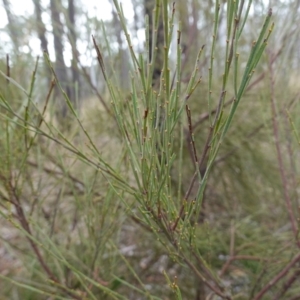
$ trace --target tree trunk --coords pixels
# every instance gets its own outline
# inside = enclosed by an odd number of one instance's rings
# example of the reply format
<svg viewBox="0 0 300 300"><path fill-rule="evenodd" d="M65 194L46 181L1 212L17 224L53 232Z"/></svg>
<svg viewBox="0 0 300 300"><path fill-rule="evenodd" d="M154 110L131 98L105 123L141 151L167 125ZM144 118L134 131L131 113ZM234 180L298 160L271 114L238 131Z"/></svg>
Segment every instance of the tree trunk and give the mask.
<svg viewBox="0 0 300 300"><path fill-rule="evenodd" d="M34 8L35 8L36 24L36 28L38 36L40 41L41 49L44 53L44 50L47 54L48 55L49 54L48 49L48 42L46 36L46 29L45 25L42 20L42 8L39 0L33 0ZM45 73L47 77L47 82L49 87L51 80L51 72L49 66L45 65Z"/></svg>
<svg viewBox="0 0 300 300"><path fill-rule="evenodd" d="M153 73L153 85L156 86L159 84L159 81L162 69L163 64L164 50L164 34L163 25L162 12L161 10L160 17L157 32L157 39L155 47L156 46L157 47L156 58ZM148 15L149 19L149 50L150 48L149 58L150 62L152 60L152 56L153 38L153 34L155 29L154 26L155 26L153 18L153 12L155 8L155 0L144 0L145 14ZM162 7L159 8L162 9Z"/></svg>
<svg viewBox="0 0 300 300"><path fill-rule="evenodd" d="M117 13L112 9L113 20L115 32L119 46L118 47L119 55L118 53L118 58L120 63L119 68L120 72L119 73L119 84L122 89L125 90L129 88L129 79L128 81L129 75L129 63L128 65L129 58L127 53L125 49L124 49L122 37L122 27L120 21L119 21Z"/></svg>
<svg viewBox="0 0 300 300"><path fill-rule="evenodd" d="M10 34L10 37L13 43L15 49L15 53L19 54L19 46L20 46L19 42L21 37L20 30L17 20L13 14L11 12L10 6L10 2L7 0L2 0L3 2L3 6L5 10L7 16L8 22L8 30Z"/></svg>
<svg viewBox="0 0 300 300"><path fill-rule="evenodd" d="M76 11L75 7L74 0L68 0L68 18L69 22L67 27L68 27L69 34L68 35L70 42L72 50L71 70L72 76L72 82L73 84L70 89L70 96L71 100L74 104L78 104L76 100L77 96L80 98L80 90L78 90L78 96L76 92L76 90L79 83L78 60L79 52L78 54L77 45L77 35L75 29L75 25Z"/></svg>
<svg viewBox="0 0 300 300"><path fill-rule="evenodd" d="M71 95L67 86L68 79L66 66L64 61L63 50L64 50L63 45L63 33L64 29L61 21L59 8L61 5L60 0L50 0L51 19L52 23L54 40L54 47L56 60L55 63L55 72L57 77L60 84L69 97ZM55 95L58 100L59 100L57 104L57 113L59 117L65 117L67 113L67 107L64 97L59 97L57 89Z"/></svg>
<svg viewBox="0 0 300 300"><path fill-rule="evenodd" d="M36 25L38 36L40 40L41 46L42 51L46 51L48 54L48 42L46 36L46 29L45 25L42 20L42 12L41 5L39 0L33 0L35 10L36 20Z"/></svg>

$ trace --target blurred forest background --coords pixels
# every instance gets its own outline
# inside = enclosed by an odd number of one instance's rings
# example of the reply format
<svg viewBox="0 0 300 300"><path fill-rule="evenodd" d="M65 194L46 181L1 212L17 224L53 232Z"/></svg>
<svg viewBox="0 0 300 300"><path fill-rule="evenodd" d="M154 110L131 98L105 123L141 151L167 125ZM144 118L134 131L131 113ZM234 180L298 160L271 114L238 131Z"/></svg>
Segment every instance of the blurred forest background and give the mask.
<svg viewBox="0 0 300 300"><path fill-rule="evenodd" d="M112 1L54 0L31 1L3 0L0 9L0 91L1 95L0 162L0 299L290 299L300 299L299 173L300 21L300 0L207 1L193 0L168 2L170 27L174 24L168 55L171 87L178 82L178 31L180 31L180 83L183 87L177 97L188 102L187 115L175 127L174 148L181 154L172 160L175 166L168 170L168 201L174 198L175 214L164 222L164 213L151 211L149 202L141 203L139 197L145 197L132 164L122 131L118 129L118 111L125 120L132 112L126 108L136 95L141 98L140 85L135 91L133 83L139 71L131 59L133 50L139 62L144 58L150 60L154 52L146 52L147 47L157 49L151 80L153 95L160 94L163 85L162 70L166 60L164 26L162 14L154 25L153 11L157 2L161 7L166 1L144 0L123 0L124 19ZM238 108L231 127L211 165L206 143L214 115L218 115L218 101L224 79L224 67L231 56L226 52L229 4L250 12L238 41L239 67L245 68L249 54L270 9L275 27ZM182 199L198 199L200 191L190 182L195 170L195 148L203 159L199 167L202 178L210 169L201 203L201 212L190 217L188 226L180 209ZM227 95L222 107L226 116L234 100L235 80L233 74L228 80ZM181 242L183 249L176 243L181 237L181 228L176 238L177 223L192 234L193 246L183 238ZM183 91L188 86L194 70L201 81L193 93L185 95ZM119 110L115 109L113 95L105 74L112 78ZM132 44L129 48L123 26L128 30ZM141 122L147 118L148 108L142 113ZM101 60L97 54L96 43L101 48ZM162 238L155 226L165 233L166 239ZM196 59L201 48L201 59ZM100 65L104 61L105 73Z"/></svg>
<svg viewBox="0 0 300 300"><path fill-rule="evenodd" d="M80 103L86 99L95 96L99 98L103 95L105 88L98 65L94 48L91 38L92 34L102 43L104 53L110 51L109 55L114 68L118 71L120 86L126 90L130 84L128 75L129 65L129 55L124 35L112 2L105 0L98 3L89 0L85 3L78 1L32 1L27 0L21 3L3 0L1 10L1 58L4 63L8 54L12 64L20 63L24 67L34 64L37 56L42 57L44 51L48 53L53 62L58 78L72 100ZM273 14L276 18L276 28L278 35L271 42L275 44L272 48L275 56L282 48L288 38L289 46L285 52L290 61L285 61L285 67L280 68L281 72L286 72L286 63L290 63L289 70L289 75L284 78L292 78L290 72L297 72L299 57L296 41L297 13L297 1L268 1L251 1L250 15L246 28L244 51L248 52L249 42L254 40L262 18L270 6L273 10ZM184 65L183 72L189 75L194 65L194 58L201 46L206 45L206 52L209 53L209 46L211 42L211 33L214 17L214 1L207 1L201 4L191 1L176 3L176 21L181 22L182 46L184 57ZM128 1L123 2L123 6L132 38L134 48L139 52L143 52L145 40L145 14L151 16L155 1ZM221 14L217 47L225 47L225 6L221 6ZM44 71L42 84L47 88L51 79L50 69L46 66L38 72ZM16 72L22 77L21 83L28 83L31 77L24 78L20 72ZM104 27L107 41L103 41ZM106 42L110 47L109 51L105 46ZM202 65L203 69L209 69ZM175 64L175 54L173 58Z"/></svg>

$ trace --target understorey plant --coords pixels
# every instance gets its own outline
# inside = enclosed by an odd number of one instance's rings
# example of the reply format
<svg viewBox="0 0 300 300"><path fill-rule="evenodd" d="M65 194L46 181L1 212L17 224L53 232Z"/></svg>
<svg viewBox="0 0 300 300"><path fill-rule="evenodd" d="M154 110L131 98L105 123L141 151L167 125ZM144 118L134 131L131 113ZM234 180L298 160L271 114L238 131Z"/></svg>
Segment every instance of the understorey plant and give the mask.
<svg viewBox="0 0 300 300"><path fill-rule="evenodd" d="M45 60L53 76L44 104L40 108L34 99L38 64L37 60L28 91L13 80L9 73L1 72L8 85L19 90L24 100L17 109L11 105L9 90L1 92L1 149L1 201L0 212L2 219L27 241L27 246L17 247L17 242L5 240L6 248L21 254L19 259L24 262L22 274L0 275L3 279L25 291L27 299L37 295L54 299L163 299L170 297L177 299L258 299L280 299L290 288L299 274L298 270L291 271L300 260L296 252L290 261L284 255L285 267L272 265L267 258L261 256L260 242L266 237L249 215L238 220L228 220L221 210L209 215L209 208L213 207L214 187L209 186L212 177L238 148L234 145L228 153L221 150L235 144L231 140L237 119L241 116L246 94L266 75L253 78L263 60L274 25L272 21L272 9L267 10L255 40L245 45L244 38L253 2L230 0L225 4L215 0L209 43L200 47L194 63L194 68L187 80L183 76L184 52L182 48L181 24L176 22L176 5L164 0L156 0L152 15L145 18L145 46L142 52L136 50L130 34L121 4L114 0L114 6L127 43L130 60L128 74L131 92L127 93L119 86L107 36L103 27L104 40L92 35L94 49L109 95L98 131L100 139L72 103L58 79L49 57L45 52ZM270 95L272 106L271 116L283 186L287 188L278 134L273 90L274 62L280 53L273 53L268 59L267 65L270 73ZM59 89L73 123L64 131L57 122L49 104L55 86ZM299 244L297 222L288 193L286 190L285 201L291 222L294 240ZM252 274L243 274L243 279L226 277L226 273L236 261ZM265 243L273 246L268 255L282 253L282 248L275 250L277 240L269 238ZM135 263L135 254L139 259L139 246L148 256L147 262ZM158 282L143 275L152 268L158 269L152 273L160 277ZM274 294L272 290L286 274L290 276L283 287L279 286ZM230 199L235 197L229 187L222 196ZM259 124L256 130L249 133L245 143L264 126ZM224 178L212 181L216 186L229 178L227 172ZM220 233L222 221L231 230ZM247 255L242 250L253 246ZM247 236L251 242L243 244ZM168 263L162 263L164 256Z"/></svg>
<svg viewBox="0 0 300 300"><path fill-rule="evenodd" d="M153 14L152 47L149 49L149 30L146 26L146 51L141 54L135 53L122 9L118 2L114 1L130 51L132 62L131 88L130 97L125 106L120 100L122 96L113 79L106 70L101 48L93 36L93 40L97 53L97 57L110 93L112 105L122 140L126 148L132 179L132 185L128 185L126 192L133 198L133 202L123 197L124 188L113 183L125 206L139 223L150 231L164 246L169 256L177 262L191 269L200 284L212 293L224 299L231 299L231 292L224 285L216 272L210 268L204 258L199 246L198 233L201 226L201 213L206 185L211 171L223 142L229 131L240 103L265 49L274 25L271 21L272 9L268 12L262 27L249 51L246 65L242 67L239 60L239 44L249 12L251 0L247 8L243 1L228 1L227 6L226 39L222 55L224 59L222 81L216 90L212 91L215 67L215 45L218 34L220 3L216 0L214 24L210 49L210 64L205 81L208 85L207 100L209 125L204 146L200 150L195 143L196 137L193 131L192 112L189 106L189 98L195 93L203 78L199 69L205 44L199 49L199 53L195 60L194 70L187 84L183 86L181 75L181 33L180 28L174 34L174 15L176 10L175 3L171 8L167 1L157 1ZM164 33L163 64L158 86L153 80L155 60L159 53L156 43L160 22L162 16ZM184 139L189 141L189 148L193 158L194 172L190 177L187 189L183 188L182 179ZM175 278L171 285L177 297L181 300L180 288ZM176 59L172 59L170 47L176 43Z"/></svg>

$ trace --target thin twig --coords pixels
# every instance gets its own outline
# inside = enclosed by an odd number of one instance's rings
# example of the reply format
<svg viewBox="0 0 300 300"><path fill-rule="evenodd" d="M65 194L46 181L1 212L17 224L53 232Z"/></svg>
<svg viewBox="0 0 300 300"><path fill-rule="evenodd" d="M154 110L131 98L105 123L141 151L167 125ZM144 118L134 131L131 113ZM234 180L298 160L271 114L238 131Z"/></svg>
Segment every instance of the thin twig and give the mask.
<svg viewBox="0 0 300 300"><path fill-rule="evenodd" d="M299 262L300 260L300 253L298 253L291 261L291 262L286 265L283 269L282 271L281 271L270 280L257 294L253 299L253 300L257 300L262 299L262 298L266 292L270 289L280 280L289 272L291 268L295 266L295 264Z"/></svg>
<svg viewBox="0 0 300 300"><path fill-rule="evenodd" d="M55 85L55 81L54 78L51 82L50 87L48 93L46 97L45 106L44 104L43 110L40 116L40 120L38 124L37 128L40 128L42 124L42 123L44 120L45 113L48 106L48 105L50 98L51 95Z"/></svg>
<svg viewBox="0 0 300 300"><path fill-rule="evenodd" d="M297 279L299 278L300 274L300 270L296 270L287 280L283 285L282 290L272 299L274 300L278 300L282 299L283 296L289 289L296 280ZM300 296L298 296L299 297L300 299Z"/></svg>
<svg viewBox="0 0 300 300"><path fill-rule="evenodd" d="M191 117L191 113L190 109L188 105L186 105L186 112L188 120L189 133L188 138L189 136L189 143L192 147L193 154L194 160L195 167L197 165L198 161L196 149L194 141L193 132L192 122Z"/></svg>
<svg viewBox="0 0 300 300"><path fill-rule="evenodd" d="M273 130L277 154L277 158L279 166L280 174L283 187L283 192L285 200L287 211L289 215L290 221L294 235L295 239L297 239L298 232L298 228L296 218L292 206L291 199L289 193L289 189L288 180L285 171L283 159L282 154L281 145L279 137L278 114L277 115L275 100L275 85L274 72L273 67L271 61L269 61L270 81L270 92L271 108L272 114ZM295 240L299 248L300 246L300 241Z"/></svg>
<svg viewBox="0 0 300 300"><path fill-rule="evenodd" d="M186 263L196 275L199 279L203 281L204 284L208 287L217 295L224 299L230 300L233 299L229 296L225 294L214 286L209 282L207 280L197 269L192 262L191 262L185 257L183 258Z"/></svg>
<svg viewBox="0 0 300 300"><path fill-rule="evenodd" d="M10 77L10 65L9 54L7 54L6 57L6 72L7 80L6 78L7 84L8 86L10 82L8 78Z"/></svg>
<svg viewBox="0 0 300 300"><path fill-rule="evenodd" d="M222 277L226 272L228 268L231 264L233 261L242 260L259 261L265 261L269 260L267 258L263 258L258 256L244 255L233 255L235 256L230 256L226 262L223 266L220 272L219 276Z"/></svg>
<svg viewBox="0 0 300 300"><path fill-rule="evenodd" d="M81 300L81 298L76 293L72 292L66 287L61 284L54 274L50 269L43 257L36 243L32 238L33 234L32 235L31 229L24 212L19 197L13 184L12 176L10 174L10 178L6 182L6 186L10 195L10 199L11 203L15 206L17 217L22 227L27 233L26 237L30 244L30 245L34 252L41 266L47 275L50 280L55 284L66 294L70 296L74 299Z"/></svg>
<svg viewBox="0 0 300 300"><path fill-rule="evenodd" d="M199 121L196 121L194 125L194 129L195 129L201 124L208 119L210 114L214 114L217 112L217 108L213 110L210 113L208 112L201 114L198 120ZM262 79L266 76L267 72L265 71L257 77L253 82L249 84L245 91L246 92L250 91L253 88L262 81ZM276 54L272 56L271 61L272 65L275 62L278 57L282 52L283 45L276 53ZM225 102L223 106L224 107L226 107L230 105L234 100L234 98L231 98L231 99Z"/></svg>
<svg viewBox="0 0 300 300"><path fill-rule="evenodd" d="M173 230L175 230L177 226L180 219L182 218L184 211L185 202L188 201L190 195L195 183L199 173L199 170L202 170L203 168L206 157L211 145L210 145L214 130L218 120L221 110L223 103L224 98L226 94L226 90L223 90L220 95L219 102L216 112L214 121L212 126L210 126L209 131L200 160L198 162L198 167L197 165L198 170L196 170L192 178L189 186L186 192L184 199L184 201L180 209L179 214L173 225ZM207 170L205 170L205 173L207 177Z"/></svg>

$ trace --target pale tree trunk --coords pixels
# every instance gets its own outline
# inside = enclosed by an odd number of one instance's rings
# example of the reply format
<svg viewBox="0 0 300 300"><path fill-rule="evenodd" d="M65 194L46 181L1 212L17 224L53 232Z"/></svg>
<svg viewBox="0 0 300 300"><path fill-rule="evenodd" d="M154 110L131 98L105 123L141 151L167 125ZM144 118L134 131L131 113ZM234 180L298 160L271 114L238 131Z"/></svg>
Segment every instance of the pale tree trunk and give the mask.
<svg viewBox="0 0 300 300"><path fill-rule="evenodd" d="M75 98L77 97L80 98L80 88L78 91L78 95L76 95L77 90L76 89L79 83L79 82L78 59L79 55L77 48L77 36L75 28L75 26L76 10L74 0L68 0L68 21L69 21L67 25L68 29L68 37L71 45L72 51L71 69L72 77L72 85L70 89L70 95L71 99L74 104L78 104L76 100L79 100Z"/></svg>
<svg viewBox="0 0 300 300"><path fill-rule="evenodd" d="M163 27L162 12L161 10L159 23L157 33L157 44L156 42L157 52L156 57L153 74L153 85L156 86L158 85L163 65L164 49L164 32ZM154 22L153 17L153 12L155 8L155 0L144 0L145 14L148 15L149 19L149 47L150 51L149 56L151 62L152 57L151 56L151 51L153 43ZM159 8L162 9L162 7Z"/></svg>
<svg viewBox="0 0 300 300"><path fill-rule="evenodd" d="M7 16L8 22L8 30L14 47L15 53L19 54L19 49L20 45L19 43L21 36L20 32L20 28L18 28L18 23L16 18L12 13L10 7L10 2L7 0L2 0L5 11Z"/></svg>
<svg viewBox="0 0 300 300"><path fill-rule="evenodd" d="M49 54L48 49L48 43L46 35L46 29L45 25L42 20L42 8L40 2L40 0L33 0L33 2L35 10L36 24L36 28L38 36L40 41L41 49L44 53L45 51L47 55ZM47 77L47 82L49 86L51 79L51 72L49 66L45 65L45 73Z"/></svg>
<svg viewBox="0 0 300 300"><path fill-rule="evenodd" d="M48 53L48 42L46 36L46 29L45 25L42 20L42 10L40 2L40 0L33 0L34 7L35 9L36 21L36 25L38 36L40 40L41 46L42 51L44 51Z"/></svg>
<svg viewBox="0 0 300 300"><path fill-rule="evenodd" d="M129 85L129 79L128 81L129 75L129 63L128 65L129 58L127 53L125 49L124 50L124 45L122 37L122 28L116 12L112 9L113 20L115 32L119 46L119 51L118 56L120 64L119 66L120 70L119 75L119 84L123 90L124 90L128 89Z"/></svg>
<svg viewBox="0 0 300 300"><path fill-rule="evenodd" d="M64 89L68 96L70 95L69 90L67 84L68 80L67 71L64 59L63 52L64 49L63 44L63 38L64 28L60 16L60 10L61 4L60 0L50 0L51 20L53 29L54 45L55 55L56 59L55 64L55 72L58 79L63 89ZM57 116L64 118L67 113L67 106L64 99L58 91L56 91L57 105Z"/></svg>
<svg viewBox="0 0 300 300"><path fill-rule="evenodd" d="M188 71L189 72L194 66L196 56L201 46L198 38L197 38L199 34L198 29L199 17L199 13L200 5L197 0L193 0L190 2L184 1L180 1L176 6L180 22L181 22L181 36L182 58L182 72ZM188 78L190 75L188 73Z"/></svg>

